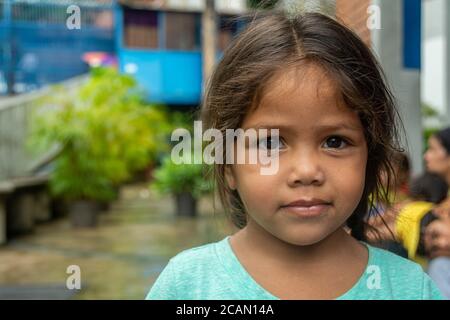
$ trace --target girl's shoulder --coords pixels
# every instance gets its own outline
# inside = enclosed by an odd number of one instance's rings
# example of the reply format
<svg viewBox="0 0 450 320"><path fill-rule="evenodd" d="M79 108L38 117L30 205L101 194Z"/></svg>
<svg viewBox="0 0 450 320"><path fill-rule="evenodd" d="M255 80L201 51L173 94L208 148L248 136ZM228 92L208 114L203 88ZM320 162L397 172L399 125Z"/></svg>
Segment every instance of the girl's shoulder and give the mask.
<svg viewBox="0 0 450 320"><path fill-rule="evenodd" d="M165 268L172 270L172 274L176 274L185 278L195 277L197 275L201 275L204 277L209 275L213 276L213 273L218 271L224 264L222 260L226 258L226 252L227 254L226 245L227 238L222 240L205 244L187 249L180 252L171 258Z"/></svg>
<svg viewBox="0 0 450 320"><path fill-rule="evenodd" d="M213 242L194 247L181 251L170 259L170 262L175 263L183 263L187 261L191 262L195 261L204 260L209 261L217 256L217 251L220 247L224 245L224 242L227 238L216 242Z"/></svg>
<svg viewBox="0 0 450 320"><path fill-rule="evenodd" d="M418 264L406 258L400 256L387 250L367 244L366 245L369 251L369 262L368 266L377 266L385 270L400 271L403 273L423 273L422 267Z"/></svg>
<svg viewBox="0 0 450 320"><path fill-rule="evenodd" d="M234 292L224 265L224 252L226 256L226 245L227 237L221 241L210 243L195 247L182 251L170 259L168 263L158 277L147 296L147 299L217 299L225 297L229 297L230 292Z"/></svg>
<svg viewBox="0 0 450 320"><path fill-rule="evenodd" d="M372 246L366 244L369 250L369 262L366 269L365 276L365 280L369 283L379 283L380 289L380 294L385 295L391 299L429 299L442 298L436 286L424 271L422 266L408 259L399 256L386 250Z"/></svg>

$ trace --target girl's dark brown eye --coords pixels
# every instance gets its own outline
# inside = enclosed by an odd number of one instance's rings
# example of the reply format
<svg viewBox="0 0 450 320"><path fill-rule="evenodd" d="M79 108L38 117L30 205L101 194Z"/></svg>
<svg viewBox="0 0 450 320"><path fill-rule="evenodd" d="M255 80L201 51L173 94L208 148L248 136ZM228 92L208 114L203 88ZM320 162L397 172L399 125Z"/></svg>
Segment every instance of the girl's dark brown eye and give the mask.
<svg viewBox="0 0 450 320"><path fill-rule="evenodd" d="M280 138L281 137L275 136L267 136L258 140L258 148L268 150L272 150L279 149L283 147L283 143Z"/></svg>
<svg viewBox="0 0 450 320"><path fill-rule="evenodd" d="M327 148L338 149L342 149L342 144L347 145L347 144L346 140L339 136L333 136L329 138L328 138L325 143L327 146Z"/></svg>

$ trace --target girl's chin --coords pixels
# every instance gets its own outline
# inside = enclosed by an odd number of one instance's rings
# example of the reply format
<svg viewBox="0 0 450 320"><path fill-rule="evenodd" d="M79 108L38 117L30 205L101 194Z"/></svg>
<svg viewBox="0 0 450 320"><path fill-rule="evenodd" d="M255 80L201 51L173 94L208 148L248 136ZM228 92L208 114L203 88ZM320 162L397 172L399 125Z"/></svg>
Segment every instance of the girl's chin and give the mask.
<svg viewBox="0 0 450 320"><path fill-rule="evenodd" d="M292 245L299 246L310 246L315 245L321 242L329 236L329 234L327 233L316 233L318 234L301 235L303 236L293 235L284 235L278 238L283 241Z"/></svg>

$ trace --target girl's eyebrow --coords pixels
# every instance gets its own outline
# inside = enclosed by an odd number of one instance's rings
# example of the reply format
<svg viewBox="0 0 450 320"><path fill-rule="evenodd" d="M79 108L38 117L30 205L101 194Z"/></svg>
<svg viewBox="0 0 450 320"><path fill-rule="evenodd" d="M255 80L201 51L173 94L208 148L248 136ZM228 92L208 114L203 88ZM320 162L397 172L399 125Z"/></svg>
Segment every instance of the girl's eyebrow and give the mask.
<svg viewBox="0 0 450 320"><path fill-rule="evenodd" d="M275 129L286 130L290 130L292 129L291 126L283 125L271 124L257 123L259 124L251 125L247 125L246 128L242 128L245 130L252 128L250 129L257 129L255 130L262 129Z"/></svg>
<svg viewBox="0 0 450 320"><path fill-rule="evenodd" d="M360 131L363 129L359 126L357 126L350 124L342 122L342 123L331 124L325 125L318 125L315 127L319 129L317 130L329 131L343 129L354 131Z"/></svg>
<svg viewBox="0 0 450 320"><path fill-rule="evenodd" d="M363 129L359 126L352 125L344 122L340 122L340 123L331 124L315 125L314 127L315 131L332 131L342 129L361 132L360 131ZM258 130L259 129L277 129L285 131L294 131L294 127L289 125L277 124L271 124L257 123L257 124L247 127ZM249 128L244 128L244 130L248 129Z"/></svg>

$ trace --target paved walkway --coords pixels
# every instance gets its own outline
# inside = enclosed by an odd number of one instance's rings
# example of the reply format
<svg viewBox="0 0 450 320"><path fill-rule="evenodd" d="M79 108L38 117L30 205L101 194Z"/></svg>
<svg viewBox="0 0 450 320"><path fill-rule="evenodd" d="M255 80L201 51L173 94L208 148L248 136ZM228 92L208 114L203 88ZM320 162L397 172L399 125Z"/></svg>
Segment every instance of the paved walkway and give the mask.
<svg viewBox="0 0 450 320"><path fill-rule="evenodd" d="M170 198L159 199L150 193L145 185L135 185L122 188L120 200L112 205L109 211L101 214L99 227L92 229L72 229L67 218L38 226L33 234L15 239L5 246L0 247L0 299L14 298L67 299L142 299L170 257L184 249L221 239L233 229L220 213L214 216L211 201L207 198L201 200L199 204L200 215L197 219L177 218L173 215L174 207ZM78 265L81 270L81 290L66 290L67 268L71 265Z"/></svg>

